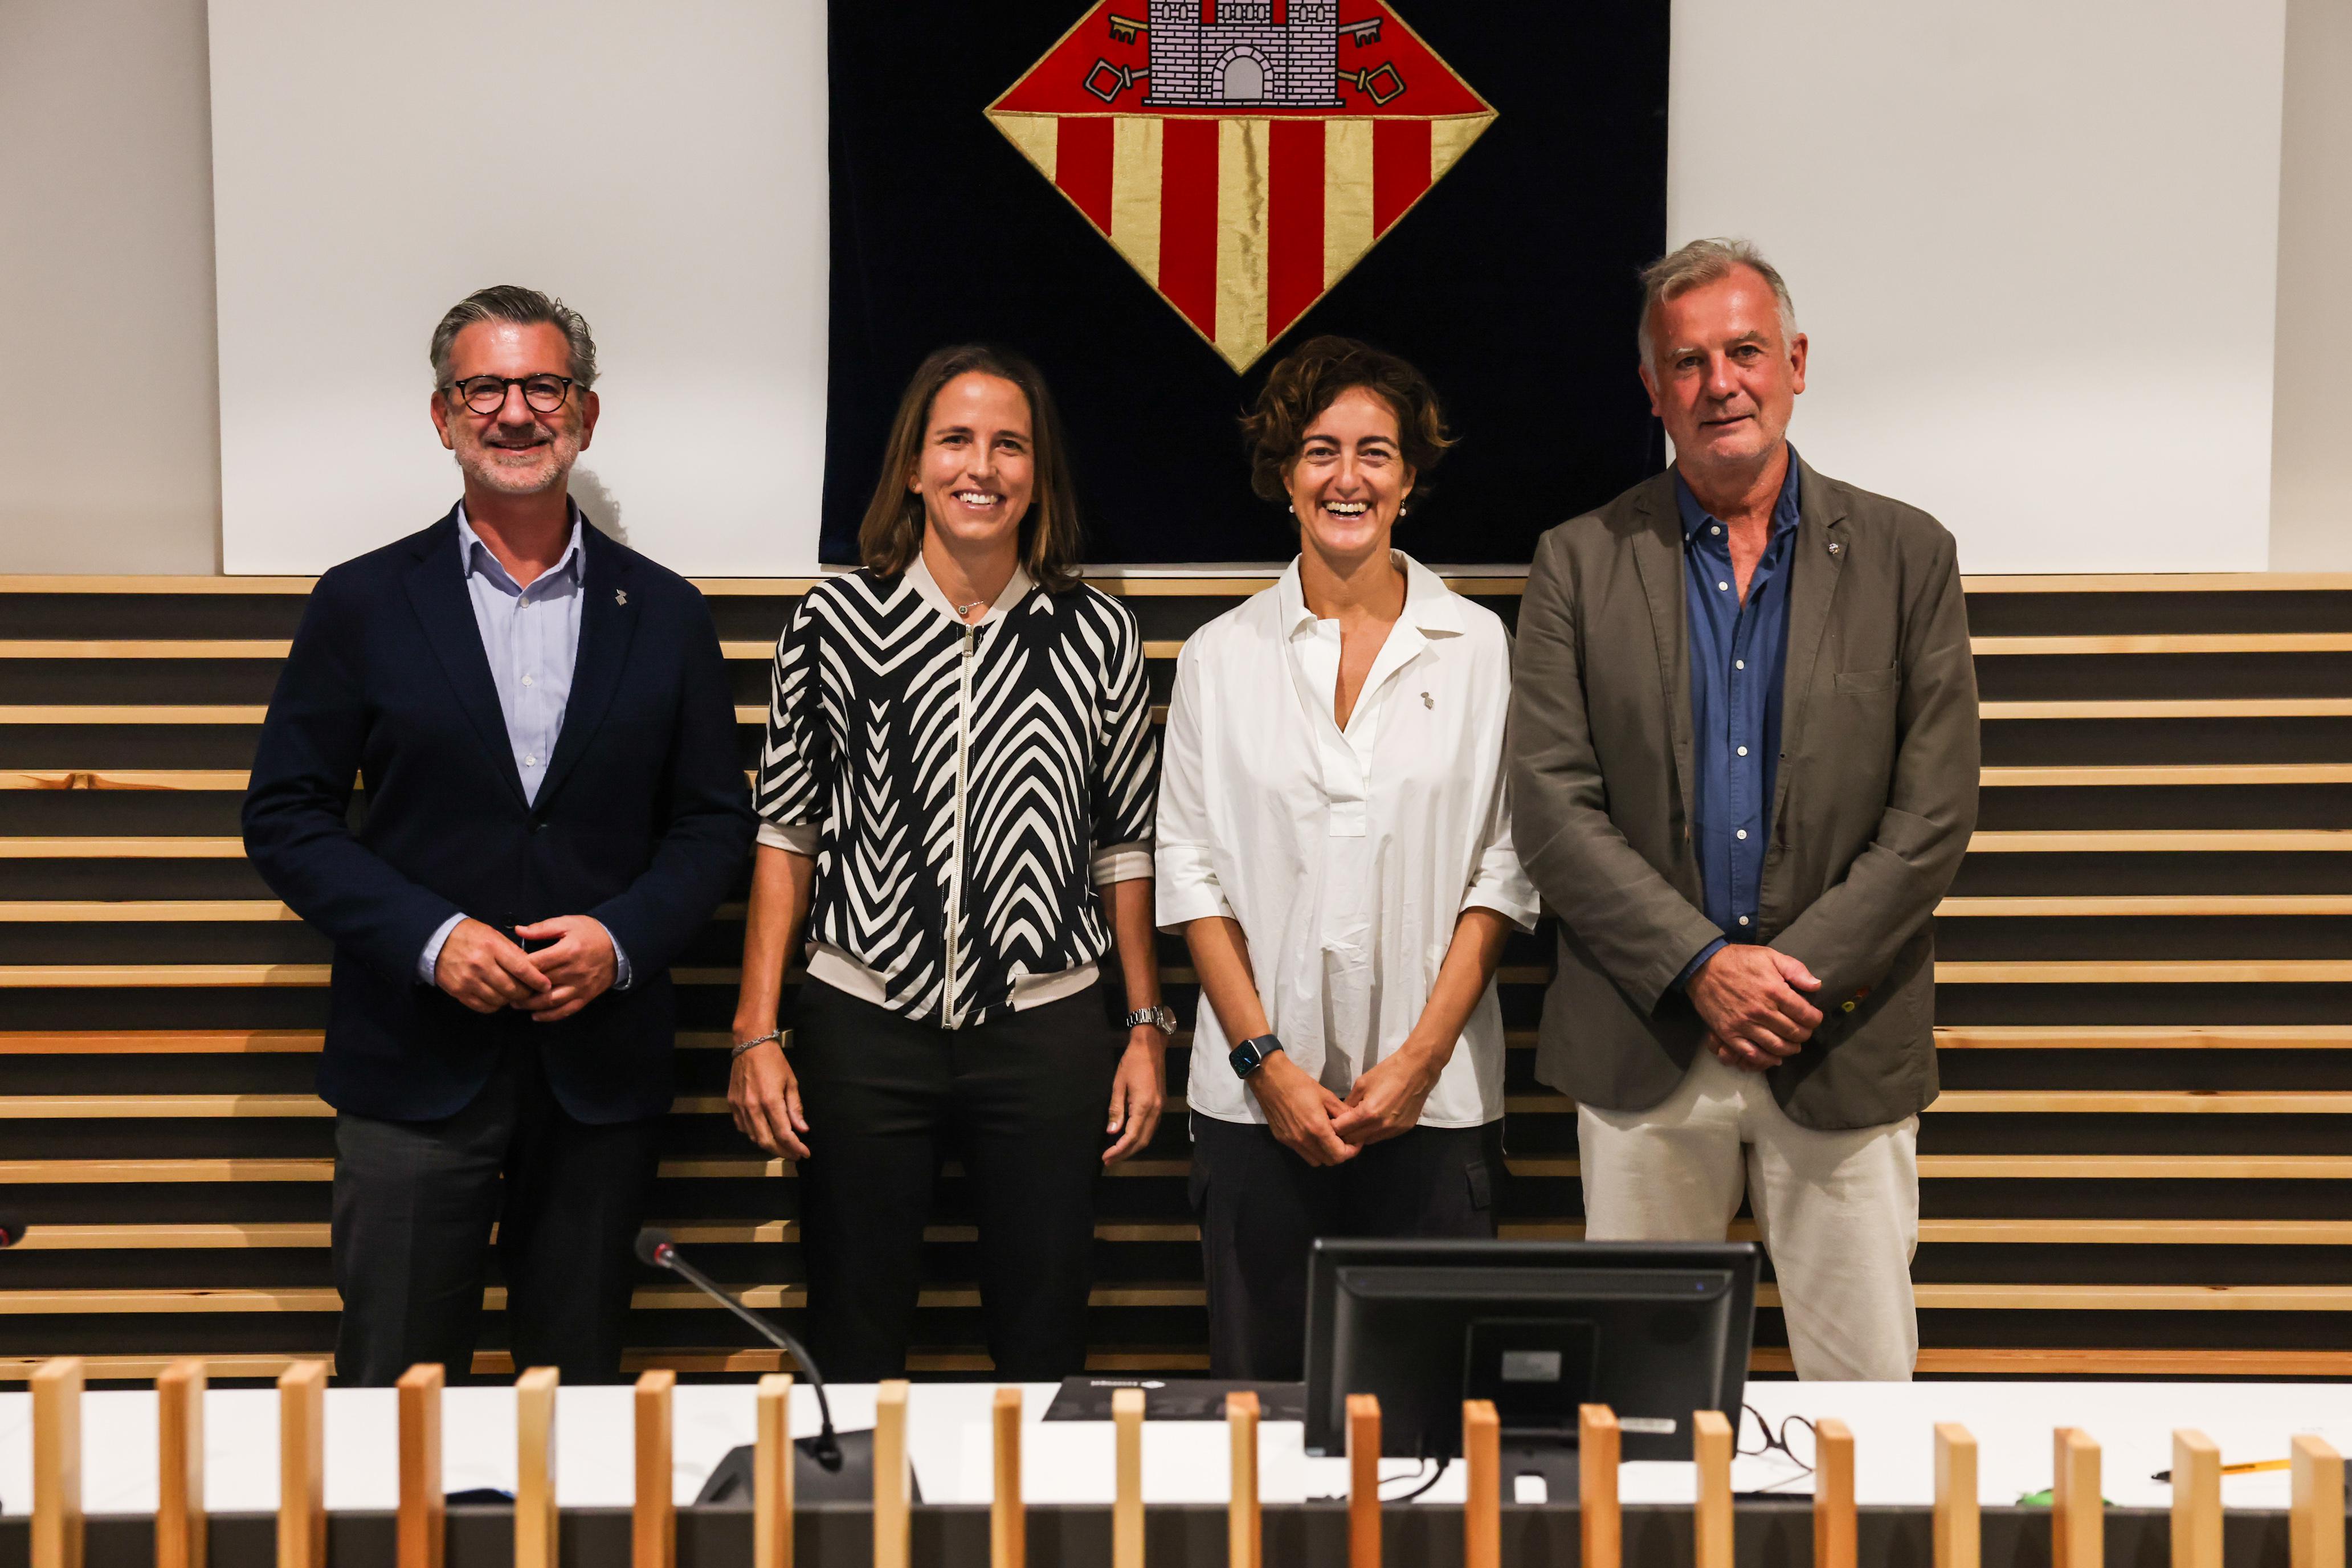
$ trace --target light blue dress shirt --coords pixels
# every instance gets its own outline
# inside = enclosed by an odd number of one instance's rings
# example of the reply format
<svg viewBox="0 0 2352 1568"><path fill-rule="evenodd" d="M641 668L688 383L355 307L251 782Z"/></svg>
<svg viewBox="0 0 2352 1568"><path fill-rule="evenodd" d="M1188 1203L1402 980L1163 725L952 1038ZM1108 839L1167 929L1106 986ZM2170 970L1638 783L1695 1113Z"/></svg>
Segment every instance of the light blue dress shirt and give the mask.
<svg viewBox="0 0 2352 1568"><path fill-rule="evenodd" d="M518 584L472 528L461 502L457 514L458 540L467 593L495 687L526 800L534 803L561 731L568 702L581 636L584 564L582 520L575 505L569 546L556 563L527 586ZM419 979L433 984L439 954L450 931L467 916L455 914L432 934L420 955ZM626 989L633 978L628 960L615 940L616 988Z"/></svg>

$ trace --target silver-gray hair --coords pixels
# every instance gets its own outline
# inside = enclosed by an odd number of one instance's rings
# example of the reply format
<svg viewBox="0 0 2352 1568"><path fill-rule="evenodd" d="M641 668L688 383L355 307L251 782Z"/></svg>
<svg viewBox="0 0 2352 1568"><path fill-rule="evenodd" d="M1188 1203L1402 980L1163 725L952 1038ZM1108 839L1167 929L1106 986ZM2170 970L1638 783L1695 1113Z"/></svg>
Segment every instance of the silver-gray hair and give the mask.
<svg viewBox="0 0 2352 1568"><path fill-rule="evenodd" d="M1791 296L1780 274L1749 241L1735 238L1705 238L1694 240L1651 264L1643 271L1643 297L1637 338L1643 367L1656 375L1650 326L1660 305L1689 290L1719 280L1739 268L1750 268L1770 286L1776 299L1784 342L1792 342L1799 333Z"/></svg>
<svg viewBox="0 0 2352 1568"><path fill-rule="evenodd" d="M519 325L551 324L562 330L568 342L569 375L583 391L592 388L597 374L595 346L587 322L582 315L551 296L521 286L501 285L478 290L451 308L435 328L429 352L437 387L446 385L450 378L450 358L455 339L466 327L487 321Z"/></svg>

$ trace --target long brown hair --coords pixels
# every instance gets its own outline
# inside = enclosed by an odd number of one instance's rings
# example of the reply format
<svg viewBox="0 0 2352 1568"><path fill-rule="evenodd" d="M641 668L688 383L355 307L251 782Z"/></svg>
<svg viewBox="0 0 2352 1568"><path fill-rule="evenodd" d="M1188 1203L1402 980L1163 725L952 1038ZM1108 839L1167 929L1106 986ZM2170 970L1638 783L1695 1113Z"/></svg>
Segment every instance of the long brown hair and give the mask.
<svg viewBox="0 0 2352 1568"><path fill-rule="evenodd" d="M919 466L931 407L940 391L961 374L982 374L1011 382L1024 393L1032 418L1033 490L1030 506L1019 523L1021 561L1032 578L1051 591L1060 592L1076 584L1080 535L1074 488L1057 411L1037 367L1019 354L988 344L964 344L937 350L923 362L910 381L893 421L877 484L859 530L862 563L878 576L895 576L907 570L919 554L925 522L923 497L908 488L908 479Z"/></svg>

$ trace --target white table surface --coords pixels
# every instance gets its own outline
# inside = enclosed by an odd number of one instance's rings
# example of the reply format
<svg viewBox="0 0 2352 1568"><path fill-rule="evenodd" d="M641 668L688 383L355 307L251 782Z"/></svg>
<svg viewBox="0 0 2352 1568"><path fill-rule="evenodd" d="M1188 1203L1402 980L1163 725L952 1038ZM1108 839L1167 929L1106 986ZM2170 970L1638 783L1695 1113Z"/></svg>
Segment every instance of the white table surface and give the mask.
<svg viewBox="0 0 2352 1568"><path fill-rule="evenodd" d="M1895 1384L1750 1383L1747 1400L1776 1425L1788 1414L1843 1418L1857 1436L1856 1492L1861 1504L1924 1504L1932 1500L1932 1426L1957 1420L1978 1436L1980 1500L1998 1507L2051 1484L2052 1429L2061 1424L2086 1427L2103 1447L2103 1494L2119 1507L2167 1507L2171 1489L2147 1478L2169 1465L2172 1429L2196 1426L2220 1444L2225 1463L2286 1457L2293 1434L2315 1431L2352 1453L2352 1384L1955 1383ZM990 1384L916 1384L911 1395L911 1453L926 1501L986 1503L993 1492ZM562 1506L625 1506L634 1498L632 1390L622 1386L563 1388L557 1405L558 1496ZM157 1416L152 1391L96 1392L84 1395L84 1504L91 1513L150 1513L157 1500ZM205 1403L206 1507L215 1512L274 1510L278 1502L278 1394L263 1390L210 1390ZM392 1389L331 1389L327 1393L326 1501L330 1510L390 1510L396 1506L396 1395ZM1031 1502L1108 1502L1112 1489L1112 1444L1108 1424L1042 1422L1055 1385L1024 1385L1024 1490ZM516 1479L515 1403L511 1388L462 1387L444 1394L444 1487L511 1489ZM754 1437L754 1389L745 1384L682 1384L674 1393L675 1500L689 1503L721 1455ZM1147 1502L1224 1502L1230 1469L1222 1422L1160 1422L1145 1427L1145 1491ZM1345 1459L1306 1458L1299 1424L1270 1421L1261 1427L1261 1497L1272 1503L1344 1494ZM21 1514L30 1503L31 1395L0 1393L0 1510ZM1627 1502L1690 1502L1695 1489L1690 1465L1656 1463L1624 1466L1620 1492ZM2273 1472L2223 1479L2225 1506L2285 1508L2290 1477ZM872 1425L872 1385L833 1389L836 1424L846 1430ZM1769 1458L1736 1465L1735 1486L1745 1490L1791 1478L1788 1468ZM814 1395L803 1383L794 1387L791 1425L796 1436L817 1430ZM1462 1500L1462 1468L1456 1463L1424 1497L1431 1503ZM1413 1476L1412 1461L1382 1461L1383 1478ZM1801 1499L1810 1489L1800 1475L1780 1490Z"/></svg>

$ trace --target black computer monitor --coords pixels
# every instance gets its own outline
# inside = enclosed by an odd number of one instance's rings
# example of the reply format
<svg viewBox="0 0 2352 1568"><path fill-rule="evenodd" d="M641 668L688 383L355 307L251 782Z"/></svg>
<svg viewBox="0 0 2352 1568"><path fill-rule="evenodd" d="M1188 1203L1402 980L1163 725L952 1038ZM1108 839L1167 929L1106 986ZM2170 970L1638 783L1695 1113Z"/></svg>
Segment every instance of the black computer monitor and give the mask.
<svg viewBox="0 0 2352 1568"><path fill-rule="evenodd" d="M1369 1393L1380 1398L1384 1455L1444 1459L1462 1454L1461 1405L1467 1397L1494 1401L1511 1455L1551 1454L1553 1461L1535 1465L1561 1497L1559 1457L1574 1443L1580 1404L1603 1403L1619 1417L1624 1459L1690 1459L1694 1412L1739 1413L1750 1352L1759 1252L1752 1244L1319 1239L1311 1252L1307 1313L1306 1449L1311 1455L1344 1452L1347 1396Z"/></svg>

